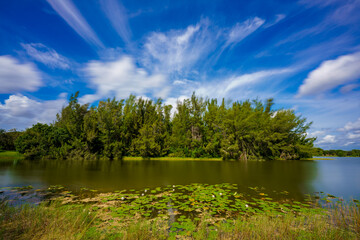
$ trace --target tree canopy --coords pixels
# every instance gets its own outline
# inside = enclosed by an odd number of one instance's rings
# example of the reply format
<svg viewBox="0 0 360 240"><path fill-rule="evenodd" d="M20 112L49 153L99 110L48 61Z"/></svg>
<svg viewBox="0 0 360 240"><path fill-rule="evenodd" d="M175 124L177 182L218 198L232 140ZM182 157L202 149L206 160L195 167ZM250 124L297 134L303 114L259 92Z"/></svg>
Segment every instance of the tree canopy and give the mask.
<svg viewBox="0 0 360 240"><path fill-rule="evenodd" d="M78 101L78 92L71 97L68 105L61 110L53 124L49 125L39 123L28 129L16 140L16 149L30 158L43 157L60 158L79 157L83 158L94 157L102 157L110 159L120 159L124 156L141 156L145 158L166 156L187 157L221 157L225 159L245 160L250 159L298 159L312 156L314 138L308 138L306 133L311 124L306 122L305 118L296 115L294 111L282 109L273 110L274 99L267 99L264 104L258 100L237 101L227 105L223 98L220 104L217 99L204 99L193 94L190 98L177 102L176 108L172 113L172 106L164 104L160 98L155 101L149 99L137 98L132 94L126 99L118 100L114 98L99 102L97 106L81 105Z"/></svg>

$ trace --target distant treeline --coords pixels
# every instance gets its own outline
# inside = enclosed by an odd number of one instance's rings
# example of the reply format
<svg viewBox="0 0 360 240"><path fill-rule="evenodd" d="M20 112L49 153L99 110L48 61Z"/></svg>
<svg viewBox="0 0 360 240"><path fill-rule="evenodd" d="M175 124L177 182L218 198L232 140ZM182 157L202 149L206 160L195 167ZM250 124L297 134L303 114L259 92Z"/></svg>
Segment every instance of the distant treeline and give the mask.
<svg viewBox="0 0 360 240"><path fill-rule="evenodd" d="M98 106L82 105L78 103L78 92L71 96L68 106L64 107L53 124L49 125L39 123L24 131L15 141L16 150L23 154L28 158L95 158L120 159L124 156L160 157L164 156L185 157L221 157L225 159L299 159L313 156L313 142L316 138L307 138L306 133L311 123L307 123L305 118L295 115L294 110L273 110L273 99L269 99L264 103L258 100L238 102L226 104L223 98L220 104L216 99L205 99L198 97L194 94L188 99L177 102L176 110L172 116L172 106L164 104L161 99L154 101L136 97L131 95L125 100L110 99L99 102Z"/></svg>
<svg viewBox="0 0 360 240"><path fill-rule="evenodd" d="M314 151L314 156L329 156L346 157L360 157L360 150L355 149L347 151L343 150L324 150L320 148L315 148Z"/></svg>

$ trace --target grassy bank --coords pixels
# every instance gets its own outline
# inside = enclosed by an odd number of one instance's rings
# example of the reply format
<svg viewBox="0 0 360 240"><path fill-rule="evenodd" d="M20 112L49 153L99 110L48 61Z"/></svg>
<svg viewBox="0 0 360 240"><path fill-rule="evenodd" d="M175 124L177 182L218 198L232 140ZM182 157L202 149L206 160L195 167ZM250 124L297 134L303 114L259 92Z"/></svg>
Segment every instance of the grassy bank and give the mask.
<svg viewBox="0 0 360 240"><path fill-rule="evenodd" d="M195 158L177 157L158 157L145 159L141 157L123 157L123 160L127 161L131 161L148 160L165 161L222 161L222 158Z"/></svg>
<svg viewBox="0 0 360 240"><path fill-rule="evenodd" d="M12 161L14 160L23 158L23 155L15 151L0 151L0 162L4 161L5 162Z"/></svg>
<svg viewBox="0 0 360 240"><path fill-rule="evenodd" d="M152 189L120 191L109 193L96 194L90 197L76 196L60 187L51 187L49 191L61 191L61 195L49 202L45 202L37 206L24 205L20 207L15 207L3 202L0 206L0 239L46 239L360 239L360 214L358 202L345 202L330 195L323 196L321 202L327 204L325 208L321 208L312 200L301 202L294 201L287 199L275 201L269 197L259 189L254 188L258 197L248 197L235 191L235 186L228 184L209 185L205 184L192 184L190 185L178 185Z"/></svg>
<svg viewBox="0 0 360 240"><path fill-rule="evenodd" d="M216 222L211 216L204 216L195 222L184 217L183 221L171 223L167 220L162 218L148 219L139 219L129 222L125 225L120 225L110 218L105 222L99 217L97 212L92 211L86 206L71 205L61 206L55 203L48 206L43 205L35 207L24 206L20 208L5 206L1 207L0 233L3 239L254 239L358 239L360 236L358 231L348 224L356 224L353 219L360 216L348 215L344 218L344 213L348 214L346 207L336 207L338 215L334 215L329 211L323 214L306 213L298 215L292 213L276 216L271 216L264 214L258 214L247 217L240 217L236 219L228 219Z"/></svg>

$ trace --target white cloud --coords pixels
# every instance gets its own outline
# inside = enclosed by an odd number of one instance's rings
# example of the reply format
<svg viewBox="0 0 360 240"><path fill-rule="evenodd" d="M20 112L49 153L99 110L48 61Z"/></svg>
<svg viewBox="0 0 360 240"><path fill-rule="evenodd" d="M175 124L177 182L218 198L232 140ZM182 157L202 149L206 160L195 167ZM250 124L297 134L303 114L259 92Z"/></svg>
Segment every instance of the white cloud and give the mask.
<svg viewBox="0 0 360 240"><path fill-rule="evenodd" d="M206 58L215 45L215 38L209 30L209 20L203 19L198 24L189 26L184 30L173 30L166 33L156 32L152 33L148 36L144 45L145 51L144 56L141 57L144 65L151 69L165 73L172 73L177 72L181 74L182 72L187 70L202 59Z"/></svg>
<svg viewBox="0 0 360 240"><path fill-rule="evenodd" d="M62 94L57 100L41 101L34 100L22 95L10 95L8 99L5 100L4 104L0 104L0 124L3 128L8 129L15 128L20 129L24 129L38 122L45 123L49 123L53 122L56 118L56 113L60 112L61 108L66 104L66 100Z"/></svg>
<svg viewBox="0 0 360 240"><path fill-rule="evenodd" d="M357 53L341 56L334 60L325 61L316 69L309 73L308 77L304 81L300 87L298 93L298 97L306 95L318 94L332 89L344 84L357 80L360 76L360 52Z"/></svg>
<svg viewBox="0 0 360 240"><path fill-rule="evenodd" d="M325 135L325 131L319 130L309 133L308 134L309 137L318 137L323 135L324 133Z"/></svg>
<svg viewBox="0 0 360 240"><path fill-rule="evenodd" d="M359 118L354 122L349 122L342 128L338 130L342 131L347 131L360 130L360 118Z"/></svg>
<svg viewBox="0 0 360 240"><path fill-rule="evenodd" d="M178 80L173 81L173 85L183 85L195 83L193 81L186 79L176 79Z"/></svg>
<svg viewBox="0 0 360 240"><path fill-rule="evenodd" d="M336 137L333 135L326 135L326 136L321 139L321 140L317 142L318 144L329 143L335 143L336 141Z"/></svg>
<svg viewBox="0 0 360 240"><path fill-rule="evenodd" d="M347 136L348 139L360 139L360 132L356 132L358 133L348 133Z"/></svg>
<svg viewBox="0 0 360 240"><path fill-rule="evenodd" d="M236 25L231 28L227 36L227 40L225 44L225 48L228 46L237 44L238 43L251 34L255 31L262 25L263 25L265 21L263 19L256 17L249 19L241 23L237 23Z"/></svg>
<svg viewBox="0 0 360 240"><path fill-rule="evenodd" d="M356 143L354 142L348 142L343 145L344 146L348 146Z"/></svg>
<svg viewBox="0 0 360 240"><path fill-rule="evenodd" d="M9 93L15 93L21 91L34 91L38 89L42 84L40 73L33 64L29 63L20 63L14 58L10 56L0 56L0 94Z"/></svg>
<svg viewBox="0 0 360 240"><path fill-rule="evenodd" d="M92 102L99 99L115 96L118 98L127 98L130 94L143 95L150 93L157 97L161 97L163 98L167 96L169 89L165 76L161 74L150 74L144 69L136 66L132 58L125 56L115 61L107 62L93 61L87 64L84 70L89 79L90 86L94 88L97 92L93 95L86 95L81 98L81 102Z"/></svg>
<svg viewBox="0 0 360 240"><path fill-rule="evenodd" d="M21 43L21 46L25 49L27 54L35 60L42 63L51 68L67 69L71 68L69 66L70 62L69 61L66 57L62 56L59 54L53 49L49 48L46 46L40 43L33 43L27 44Z"/></svg>
<svg viewBox="0 0 360 240"><path fill-rule="evenodd" d="M128 22L128 18L126 13L126 9L124 7L119 1L113 0L101 0L100 3L103 10L106 14L115 30L124 41L124 42L129 43L130 41L131 33L130 28Z"/></svg>
<svg viewBox="0 0 360 240"><path fill-rule="evenodd" d="M46 0L51 6L70 26L75 31L86 41L90 44L99 48L104 48L103 44L92 29L76 7L71 0Z"/></svg>

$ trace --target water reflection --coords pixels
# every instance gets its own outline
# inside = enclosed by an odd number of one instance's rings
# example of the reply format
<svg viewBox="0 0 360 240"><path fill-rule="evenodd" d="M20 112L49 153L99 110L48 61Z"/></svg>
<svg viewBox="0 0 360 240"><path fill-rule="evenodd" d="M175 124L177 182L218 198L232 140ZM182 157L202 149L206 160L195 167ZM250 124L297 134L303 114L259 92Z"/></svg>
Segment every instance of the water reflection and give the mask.
<svg viewBox="0 0 360 240"><path fill-rule="evenodd" d="M213 184L222 183L237 183L241 191L249 191L248 187L264 187L266 192L286 190L291 193L290 197L297 199L302 199L304 193L311 193L315 191L314 183L319 171L317 161L305 161L237 162L191 161L74 161L70 160L62 161L50 160L46 161L21 161L14 164L0 164L0 186L17 186L32 185L37 188L53 185L62 185L74 190L85 187L102 191L113 191L121 189L139 189L178 184L203 183Z"/></svg>

